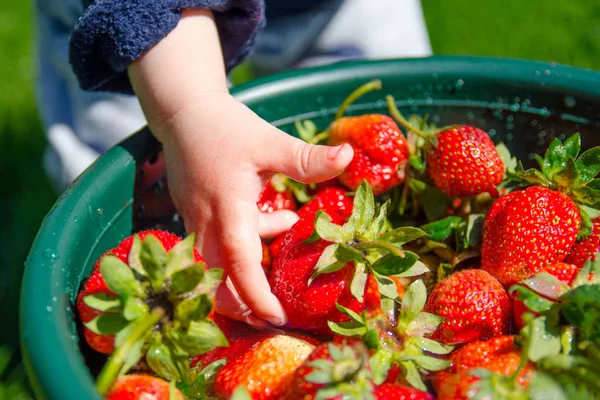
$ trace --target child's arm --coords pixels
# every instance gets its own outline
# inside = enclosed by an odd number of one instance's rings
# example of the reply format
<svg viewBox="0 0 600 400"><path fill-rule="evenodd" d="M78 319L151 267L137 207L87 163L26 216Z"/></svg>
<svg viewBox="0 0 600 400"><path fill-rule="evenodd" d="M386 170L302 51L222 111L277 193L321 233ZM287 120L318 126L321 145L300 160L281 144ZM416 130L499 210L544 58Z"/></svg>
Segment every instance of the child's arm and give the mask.
<svg viewBox="0 0 600 400"><path fill-rule="evenodd" d="M340 174L354 156L349 145L339 147L309 146L270 125L228 94L225 71L217 29L211 12L206 10L184 10L180 23L168 36L129 66L128 70L132 85L139 98L153 133L164 145L171 195L186 224L186 229L197 233L197 245L209 265L224 268L230 280L218 293L217 308L224 314L253 323L259 323L249 312L278 326L286 322L285 313L279 301L272 295L261 265L261 249L259 232L268 233L289 227L296 217L284 212L260 218L256 204L260 192L273 172L280 172L302 182L322 181Z"/></svg>

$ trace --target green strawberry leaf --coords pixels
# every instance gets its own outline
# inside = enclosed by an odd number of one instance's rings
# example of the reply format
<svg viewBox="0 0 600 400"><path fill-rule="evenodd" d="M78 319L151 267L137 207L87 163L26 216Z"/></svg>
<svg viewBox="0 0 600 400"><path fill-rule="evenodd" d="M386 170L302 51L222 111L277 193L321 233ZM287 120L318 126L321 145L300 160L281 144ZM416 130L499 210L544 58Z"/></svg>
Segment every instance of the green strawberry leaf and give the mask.
<svg viewBox="0 0 600 400"><path fill-rule="evenodd" d="M412 167L421 172L425 172L426 168L426 165L424 160L419 155L413 154L409 156L409 163Z"/></svg>
<svg viewBox="0 0 600 400"><path fill-rule="evenodd" d="M423 225L421 228L428 236L428 239L439 242L441 242L447 239L462 220L460 217L454 216L449 216L440 220Z"/></svg>
<svg viewBox="0 0 600 400"><path fill-rule="evenodd" d="M136 297L130 296L125 302L123 309L123 317L129 321L132 321L149 313L149 308L147 304L141 299Z"/></svg>
<svg viewBox="0 0 600 400"><path fill-rule="evenodd" d="M590 181L596 177L600 172L600 147L595 147L586 151L579 156L576 161L576 165L579 175L579 183L584 184Z"/></svg>
<svg viewBox="0 0 600 400"><path fill-rule="evenodd" d="M420 261L416 261L413 266L412 266L407 270L404 272L397 275L396 276L396 277L403 278L407 278L419 276L424 274L428 272L430 272L430 270L424 263Z"/></svg>
<svg viewBox="0 0 600 400"><path fill-rule="evenodd" d="M409 324L405 327L405 333L410 336L417 337L426 336L424 335L432 334L442 322L443 322L444 318L430 313L424 312L419 312Z"/></svg>
<svg viewBox="0 0 600 400"><path fill-rule="evenodd" d="M198 263L184 269L176 270L171 276L169 294L170 299L184 294L190 292L197 287L204 277L205 265L202 263Z"/></svg>
<svg viewBox="0 0 600 400"><path fill-rule="evenodd" d="M360 236L359 234L359 239L366 241L374 240L379 237L382 232L384 231L387 219L388 209L391 204L389 200L380 207L376 217L368 226L364 232Z"/></svg>
<svg viewBox="0 0 600 400"><path fill-rule="evenodd" d="M176 365L171 349L166 345L159 341L152 343L146 354L146 361L149 367L157 374L163 378L169 380L182 380L182 375Z"/></svg>
<svg viewBox="0 0 600 400"><path fill-rule="evenodd" d="M520 285L515 285L510 288L509 293L511 295L515 295L516 292L516 297L523 302L528 309L534 312L542 312L550 309L554 303L554 302L546 299L539 295L539 294L528 288Z"/></svg>
<svg viewBox="0 0 600 400"><path fill-rule="evenodd" d="M589 340L595 343L600 343L600 285L594 284L580 286L564 294L560 299L561 301L554 307L559 307L561 313L567 322L576 327L579 337L584 340Z"/></svg>
<svg viewBox="0 0 600 400"><path fill-rule="evenodd" d="M103 312L116 312L120 310L121 306L121 301L117 296L109 294L101 293L86 295L83 299L84 304L85 304L91 308Z"/></svg>
<svg viewBox="0 0 600 400"><path fill-rule="evenodd" d="M363 180L357 189L355 193L353 204L353 210L351 215L347 224L355 233L359 235L365 231L372 222L374 215L375 208L374 195L371 187L367 181Z"/></svg>
<svg viewBox="0 0 600 400"><path fill-rule="evenodd" d="M179 271L184 270L191 266L195 263L194 254L195 234L192 233L173 247L167 254L166 276L170 277L175 273Z"/></svg>
<svg viewBox="0 0 600 400"><path fill-rule="evenodd" d="M199 321L191 321L186 332L174 330L169 331L169 337L177 346L181 350L186 354L191 355L198 355L203 354L217 347L224 347L228 345L228 341L217 325L212 321L201 320Z"/></svg>
<svg viewBox="0 0 600 400"><path fill-rule="evenodd" d="M531 379L528 387L529 395L529 399L534 400L567 400L569 399L563 390L561 386L552 376L537 370Z"/></svg>
<svg viewBox="0 0 600 400"><path fill-rule="evenodd" d="M396 284L393 280L385 276L383 276L372 270L373 275L375 278L378 285L378 289L382 297L383 296L392 299L398 299L398 292Z"/></svg>
<svg viewBox="0 0 600 400"><path fill-rule="evenodd" d="M128 257L128 265L135 271L142 276L146 275L140 258L142 245L142 241L139 236L140 235L135 235L133 239L131 248Z"/></svg>
<svg viewBox="0 0 600 400"><path fill-rule="evenodd" d="M577 241L581 241L588 236L593 233L593 223L591 218L587 212L583 208L579 207L579 209L581 220L581 225L576 238Z"/></svg>
<svg viewBox="0 0 600 400"><path fill-rule="evenodd" d="M423 205L423 210L428 221L436 221L444 217L451 205L451 199L437 188L431 186L427 186L421 193L419 198Z"/></svg>
<svg viewBox="0 0 600 400"><path fill-rule="evenodd" d="M347 316L353 320L354 321L359 322L366 326L366 320L365 318L354 311L338 303L336 303L336 308L343 314Z"/></svg>
<svg viewBox="0 0 600 400"><path fill-rule="evenodd" d="M581 147L581 142L579 134L574 134L563 143L561 143L559 139L554 139L549 146L545 154L543 170L544 173L551 181L555 174L563 170L569 158L576 159Z"/></svg>
<svg viewBox="0 0 600 400"><path fill-rule="evenodd" d="M400 227L388 232L381 236L379 240L391 243L399 246L415 240L420 238L426 235L424 231L418 228L410 227Z"/></svg>
<svg viewBox="0 0 600 400"><path fill-rule="evenodd" d="M316 240L323 239L330 242L337 243L346 242L350 240L345 240L344 235L343 228L340 226L331 222L332 220L330 216L322 210L318 210L316 214L314 225L314 230L312 234L308 239L303 242L306 244L314 243Z"/></svg>
<svg viewBox="0 0 600 400"><path fill-rule="evenodd" d="M414 178L412 179L411 179L409 183L408 183L411 190L412 191L418 194L423 193L428 187L428 185L424 182Z"/></svg>
<svg viewBox="0 0 600 400"><path fill-rule="evenodd" d="M529 169L525 171L520 160L516 166L514 174L513 172L507 172L507 177L508 179L517 183L531 185L537 185L546 187L551 186L552 183L543 173L536 169Z"/></svg>
<svg viewBox="0 0 600 400"><path fill-rule="evenodd" d="M478 245L481 241L483 226L485 218L485 214L470 214L467 218L467 224L466 235L468 246L471 247Z"/></svg>
<svg viewBox="0 0 600 400"><path fill-rule="evenodd" d="M401 332L406 330L410 324L424 308L427 298L427 293L425 285L420 279L413 282L407 289L402 299L400 313L398 320L398 328Z"/></svg>
<svg viewBox="0 0 600 400"><path fill-rule="evenodd" d="M574 158L569 158L563 168L559 171L554 174L553 177L554 182L560 187L565 188L570 188L576 185L578 178L578 172L576 167Z"/></svg>
<svg viewBox="0 0 600 400"><path fill-rule="evenodd" d="M363 296L365 292L365 288L368 280L369 275L367 273L365 264L361 263L357 263L355 269L353 278L351 283L350 290L352 294L359 302L363 303Z"/></svg>
<svg viewBox="0 0 600 400"><path fill-rule="evenodd" d="M405 378L410 385L422 391L426 392L427 388L421 378L419 371L417 367L413 362L409 361L401 361L400 363L403 368L405 372Z"/></svg>
<svg viewBox="0 0 600 400"><path fill-rule="evenodd" d="M204 271L204 276L200 283L194 288L194 293L199 293L214 294L217 288L222 280L223 274L223 270L218 268L212 268Z"/></svg>
<svg viewBox="0 0 600 400"><path fill-rule="evenodd" d="M527 350L527 357L533 362L537 362L543 358L550 356L559 354L561 351L561 341L559 335L552 331L547 325L545 315L534 319L525 327L521 331L521 335L528 341Z"/></svg>
<svg viewBox="0 0 600 400"><path fill-rule="evenodd" d="M359 322L354 321L346 322L334 322L328 321L327 323L330 330L334 333L342 336L351 337L362 337L367 333L368 329L365 325Z"/></svg>
<svg viewBox="0 0 600 400"><path fill-rule="evenodd" d="M581 186L571 190L570 195L577 204L581 205L585 205L595 209L600 209L600 190L596 189L592 186Z"/></svg>
<svg viewBox="0 0 600 400"><path fill-rule="evenodd" d="M394 359L393 353L388 350L384 349L380 349L371 356L369 361L373 376L373 380L376 385L380 385L385 381L392 366Z"/></svg>
<svg viewBox="0 0 600 400"><path fill-rule="evenodd" d="M182 326L186 326L191 321L200 321L204 319L209 315L213 308L213 302L205 293L192 298L187 298L183 300L176 305L174 314L175 320L182 324Z"/></svg>
<svg viewBox="0 0 600 400"><path fill-rule="evenodd" d="M339 245L337 244L332 244L325 248L322 253L314 268L314 272L308 281L309 287L315 279L320 275L326 273L330 273L335 272L343 268L347 264L344 262L340 262L336 260L335 254Z"/></svg>
<svg viewBox="0 0 600 400"><path fill-rule="evenodd" d="M441 355L445 355L450 353L454 350L454 346L442 344L433 340L422 337L414 338L413 339L417 346L423 350L433 354ZM420 314L425 314L424 312Z"/></svg>
<svg viewBox="0 0 600 400"><path fill-rule="evenodd" d="M140 256L141 262L154 290L160 290L166 277L166 271L168 256L160 240L153 235L147 235L143 241Z"/></svg>
<svg viewBox="0 0 600 400"><path fill-rule="evenodd" d="M92 320L83 324L93 332L100 335L115 335L126 327L130 323L124 317L119 314L112 314L104 313L99 315Z"/></svg>
<svg viewBox="0 0 600 400"><path fill-rule="evenodd" d="M517 165L517 159L512 156L507 146L503 143L499 143L496 147L496 149L504 165L505 171L514 172Z"/></svg>
<svg viewBox="0 0 600 400"><path fill-rule="evenodd" d="M363 254L355 248L346 245L340 242L337 247L334 256L337 261L345 263L350 262L360 263L364 263L365 261Z"/></svg>
<svg viewBox="0 0 600 400"><path fill-rule="evenodd" d="M545 272L541 272L530 278L522 281L520 284L525 286L549 299L556 299L571 289L570 287L551 274Z"/></svg>
<svg viewBox="0 0 600 400"><path fill-rule="evenodd" d="M382 257L372 265L371 269L384 276L395 276L406 272L418 261L419 257L417 254L408 251L404 251L404 257L400 257L391 253L389 253Z"/></svg>
<svg viewBox="0 0 600 400"><path fill-rule="evenodd" d="M102 258L100 266L100 271L105 281L108 288L112 291L120 295L140 296L139 297L144 296L144 291L140 282L136 280L133 270L126 264L117 257L112 255L107 255Z"/></svg>
<svg viewBox="0 0 600 400"><path fill-rule="evenodd" d="M399 358L400 361L411 361L420 367L429 371L441 371L449 367L452 363L451 361L438 358L432 356L422 355L414 355L404 355Z"/></svg>

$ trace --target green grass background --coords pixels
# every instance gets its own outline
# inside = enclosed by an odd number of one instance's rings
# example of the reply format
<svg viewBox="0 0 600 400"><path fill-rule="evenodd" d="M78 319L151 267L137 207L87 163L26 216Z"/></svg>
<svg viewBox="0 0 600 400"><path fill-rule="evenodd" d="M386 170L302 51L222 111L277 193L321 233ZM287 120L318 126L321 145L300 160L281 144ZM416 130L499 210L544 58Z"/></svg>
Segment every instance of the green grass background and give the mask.
<svg viewBox="0 0 600 400"><path fill-rule="evenodd" d="M35 58L33 41L32 2L20 0L3 0L0 6L0 174L3 187L0 193L0 313L3 317L0 342L15 346L17 342L17 298L23 265L30 245L41 222L56 198L44 174L41 162L45 141L36 109L34 86L34 68ZM434 54L463 54L512 57L552 61L593 69L600 69L600 2L591 0L422 0ZM243 75L241 68L237 74Z"/></svg>

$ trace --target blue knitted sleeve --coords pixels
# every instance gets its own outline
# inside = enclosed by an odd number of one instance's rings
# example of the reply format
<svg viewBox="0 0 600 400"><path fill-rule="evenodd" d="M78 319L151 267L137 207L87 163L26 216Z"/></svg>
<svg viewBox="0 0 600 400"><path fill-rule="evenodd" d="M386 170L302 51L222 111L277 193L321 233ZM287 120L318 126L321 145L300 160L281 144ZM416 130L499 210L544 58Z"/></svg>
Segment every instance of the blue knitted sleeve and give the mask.
<svg viewBox="0 0 600 400"><path fill-rule="evenodd" d="M257 32L265 24L264 11L264 0L96 0L91 2L71 33L69 52L70 62L82 88L86 90L109 91L129 94L133 93L127 74L127 66L158 42L174 29L180 18L181 10L187 8L205 8L213 11L217 25L227 69L231 69L245 57L252 47Z"/></svg>

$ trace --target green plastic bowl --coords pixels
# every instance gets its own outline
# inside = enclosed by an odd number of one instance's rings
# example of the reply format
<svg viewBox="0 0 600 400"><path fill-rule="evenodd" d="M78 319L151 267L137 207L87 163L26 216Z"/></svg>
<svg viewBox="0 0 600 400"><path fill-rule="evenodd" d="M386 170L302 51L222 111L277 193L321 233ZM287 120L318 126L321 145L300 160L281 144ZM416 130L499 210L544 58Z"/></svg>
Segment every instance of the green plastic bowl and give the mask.
<svg viewBox="0 0 600 400"><path fill-rule="evenodd" d="M600 73L552 64L515 60L463 57L434 57L426 59L347 62L325 67L292 71L252 82L233 91L237 97L265 119L284 130L293 133L293 120L310 118L324 128L346 95L362 83L374 78L383 80L383 90L378 93L368 93L349 109L352 114L386 110L384 94L394 94L403 113L430 113L438 123L469 123L487 130L495 141L505 141L518 158L528 160L554 137L580 131L585 146L600 145L600 116ZM26 263L21 302L21 339L23 355L29 376L38 398L61 400L100 399L94 388L94 378L82 355L83 342L78 331L73 308L78 288L99 256L134 231L143 227L143 205L134 204L134 196L146 190L135 182L146 182L139 169L159 148L147 130L142 130L106 153L64 192L43 222ZM155 221L173 229L181 229L180 221ZM87 359L91 365L98 362L91 354Z"/></svg>

